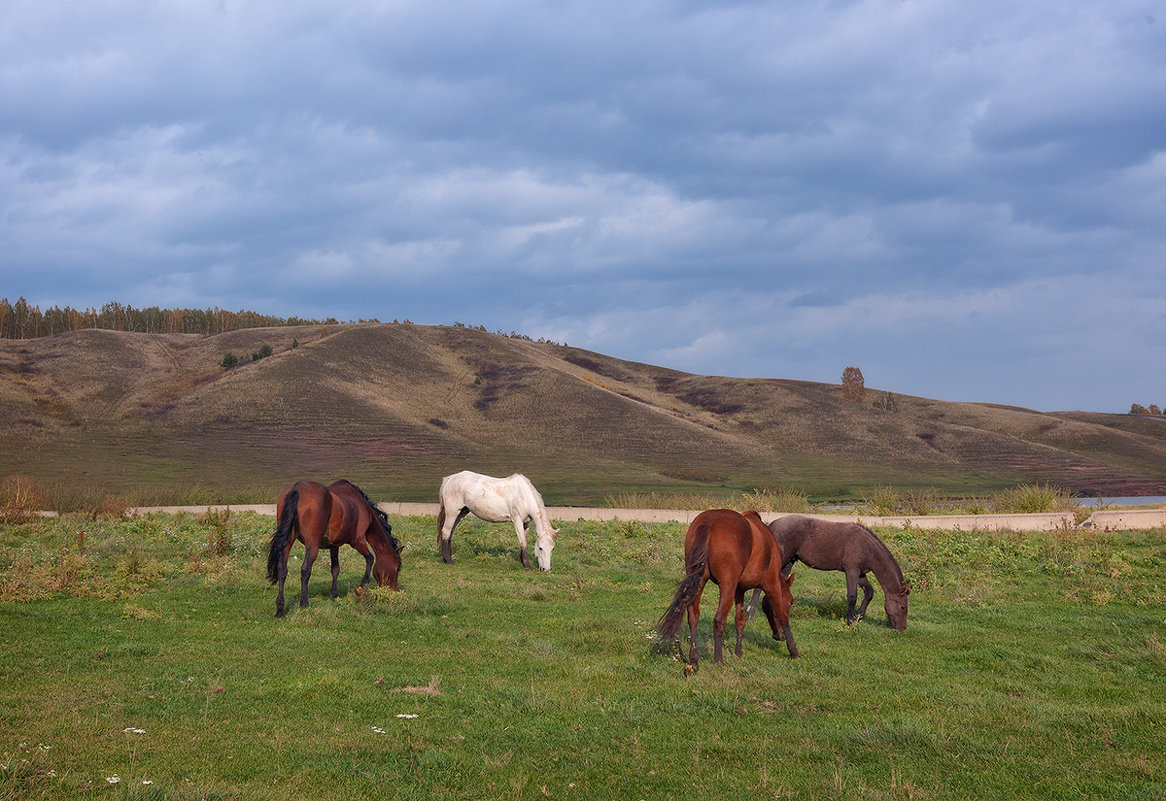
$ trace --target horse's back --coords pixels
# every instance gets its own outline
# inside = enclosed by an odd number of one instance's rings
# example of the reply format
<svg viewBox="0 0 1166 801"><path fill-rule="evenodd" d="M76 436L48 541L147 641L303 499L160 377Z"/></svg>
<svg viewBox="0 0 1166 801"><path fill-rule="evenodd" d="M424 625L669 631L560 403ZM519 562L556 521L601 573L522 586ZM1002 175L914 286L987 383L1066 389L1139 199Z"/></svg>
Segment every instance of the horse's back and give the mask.
<svg viewBox="0 0 1166 801"><path fill-rule="evenodd" d="M445 477L440 488L441 505L449 512L467 508L475 515L491 522L501 522L518 515L524 518L533 517L542 504L540 495L526 476L516 473L504 478L500 478L476 473L467 470Z"/></svg>
<svg viewBox="0 0 1166 801"><path fill-rule="evenodd" d="M859 524L847 521L829 521L806 517L795 526L791 525L793 533L787 537L792 549L787 555L787 560L793 556L813 568L827 570L844 570L848 567L866 571L873 544L873 534ZM782 538L775 531L775 536L780 543Z"/></svg>
<svg viewBox="0 0 1166 801"><path fill-rule="evenodd" d="M739 575L748 563L753 549L753 534L751 525L739 512L727 509L715 509L702 512L691 523L686 536L686 562L702 547L707 554L710 576L714 580L729 574Z"/></svg>

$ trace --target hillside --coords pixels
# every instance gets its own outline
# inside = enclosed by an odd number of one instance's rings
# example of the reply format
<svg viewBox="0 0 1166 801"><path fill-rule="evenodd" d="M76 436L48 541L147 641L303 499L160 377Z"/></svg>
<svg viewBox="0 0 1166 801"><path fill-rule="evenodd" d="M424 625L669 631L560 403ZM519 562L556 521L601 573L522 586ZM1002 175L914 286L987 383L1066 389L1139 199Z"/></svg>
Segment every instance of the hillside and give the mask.
<svg viewBox="0 0 1166 801"><path fill-rule="evenodd" d="M104 492L195 487L226 494L246 489L276 492L300 477L351 477L381 499L431 500L442 475L464 468L497 474L521 471L535 478L549 503L588 504L627 489L795 487L816 497L853 497L874 486L933 487L950 494L975 494L1031 481L1053 482L1085 494L1166 494L1166 419L1068 412L1050 414L994 405L946 402L898 395L896 412L846 401L838 386L778 379L740 379L694 375L549 343L536 343L460 327L379 324L322 328L314 326L239 330L211 336L85 330L32 340L0 340L0 476L24 471L47 483ZM274 355L227 370L218 365L227 351L245 358L268 343Z"/></svg>

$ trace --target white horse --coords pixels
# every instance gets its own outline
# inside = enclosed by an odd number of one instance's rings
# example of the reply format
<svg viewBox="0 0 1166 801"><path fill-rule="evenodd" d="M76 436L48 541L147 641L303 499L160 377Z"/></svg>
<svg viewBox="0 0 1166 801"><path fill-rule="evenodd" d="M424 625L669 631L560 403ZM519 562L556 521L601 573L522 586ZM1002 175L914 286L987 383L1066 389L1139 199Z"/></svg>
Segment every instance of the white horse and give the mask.
<svg viewBox="0 0 1166 801"><path fill-rule="evenodd" d="M468 512L488 522L512 521L521 548L520 559L525 569L532 569L527 554L526 528L533 519L536 529L536 556L540 571L549 571L552 551L559 531L552 526L540 494L524 475L515 474L505 478L497 478L466 471L443 478L441 485L438 517L439 541L444 562L453 564L451 538L454 529Z"/></svg>

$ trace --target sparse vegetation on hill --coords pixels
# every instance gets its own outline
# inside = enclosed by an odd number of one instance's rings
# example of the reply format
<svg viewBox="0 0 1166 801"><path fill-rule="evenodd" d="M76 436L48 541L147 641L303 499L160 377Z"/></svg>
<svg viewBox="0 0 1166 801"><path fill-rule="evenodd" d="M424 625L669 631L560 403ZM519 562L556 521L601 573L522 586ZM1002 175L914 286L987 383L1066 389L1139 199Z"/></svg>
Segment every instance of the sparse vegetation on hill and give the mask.
<svg viewBox="0 0 1166 801"><path fill-rule="evenodd" d="M730 499L757 488L780 488L813 499L860 499L880 487L946 496L982 496L1021 484L1053 484L1078 494L1166 494L1166 428L1147 416L1056 413L895 395L894 409L846 400L839 386L800 381L699 376L551 343L454 326L364 324L243 329L208 335L82 330L48 338L0 341L0 476L26 472L62 498L114 494L143 503L190 494L269 500L298 478L351 478L382 499L433 500L441 476L466 468L499 475L526 472L551 504L594 505L622 492L695 493ZM224 354L261 354L271 354L225 371Z"/></svg>

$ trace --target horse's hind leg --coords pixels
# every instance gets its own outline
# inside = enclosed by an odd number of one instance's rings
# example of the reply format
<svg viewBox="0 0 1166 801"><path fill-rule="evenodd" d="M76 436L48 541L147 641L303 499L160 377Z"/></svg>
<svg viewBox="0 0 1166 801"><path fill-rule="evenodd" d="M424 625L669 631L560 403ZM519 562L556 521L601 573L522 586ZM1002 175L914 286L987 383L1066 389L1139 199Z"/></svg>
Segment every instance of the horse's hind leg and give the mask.
<svg viewBox="0 0 1166 801"><path fill-rule="evenodd" d="M714 619L714 654L713 659L714 663L723 663L722 649L724 632L726 627L729 612L733 605L736 592L736 587L729 588L723 585L720 589L720 597Z"/></svg>
<svg viewBox="0 0 1166 801"><path fill-rule="evenodd" d="M331 570L332 583L331 586L331 596L332 600L336 600L338 596L339 555L339 546L330 546Z"/></svg>
<svg viewBox="0 0 1166 801"><path fill-rule="evenodd" d="M451 544L453 531L462 520L469 512L468 507L462 507L456 515L451 519L444 515L444 506L441 511L443 521L443 525L439 533L440 537L442 556L445 563L449 564L453 564L452 546Z"/></svg>
<svg viewBox="0 0 1166 801"><path fill-rule="evenodd" d="M284 587L288 569L288 563L291 543L284 551L280 562L277 571L278 592L276 602L276 609L275 618L281 618L286 615L285 602Z"/></svg>
<svg viewBox="0 0 1166 801"><path fill-rule="evenodd" d="M699 608L701 596L703 592L703 586L695 595L688 608L688 615L690 639L689 662L694 673L698 670L699 656L699 647L697 630L700 612Z"/></svg>
<svg viewBox="0 0 1166 801"><path fill-rule="evenodd" d="M862 588L864 595L863 602L857 612L857 617L861 618L865 615L867 608L873 597L873 587L865 574L861 574L858 579L858 586Z"/></svg>
<svg viewBox="0 0 1166 801"><path fill-rule="evenodd" d="M306 547L304 561L301 571L301 585L300 608L308 608L308 587L313 564L318 552L318 547Z"/></svg>

